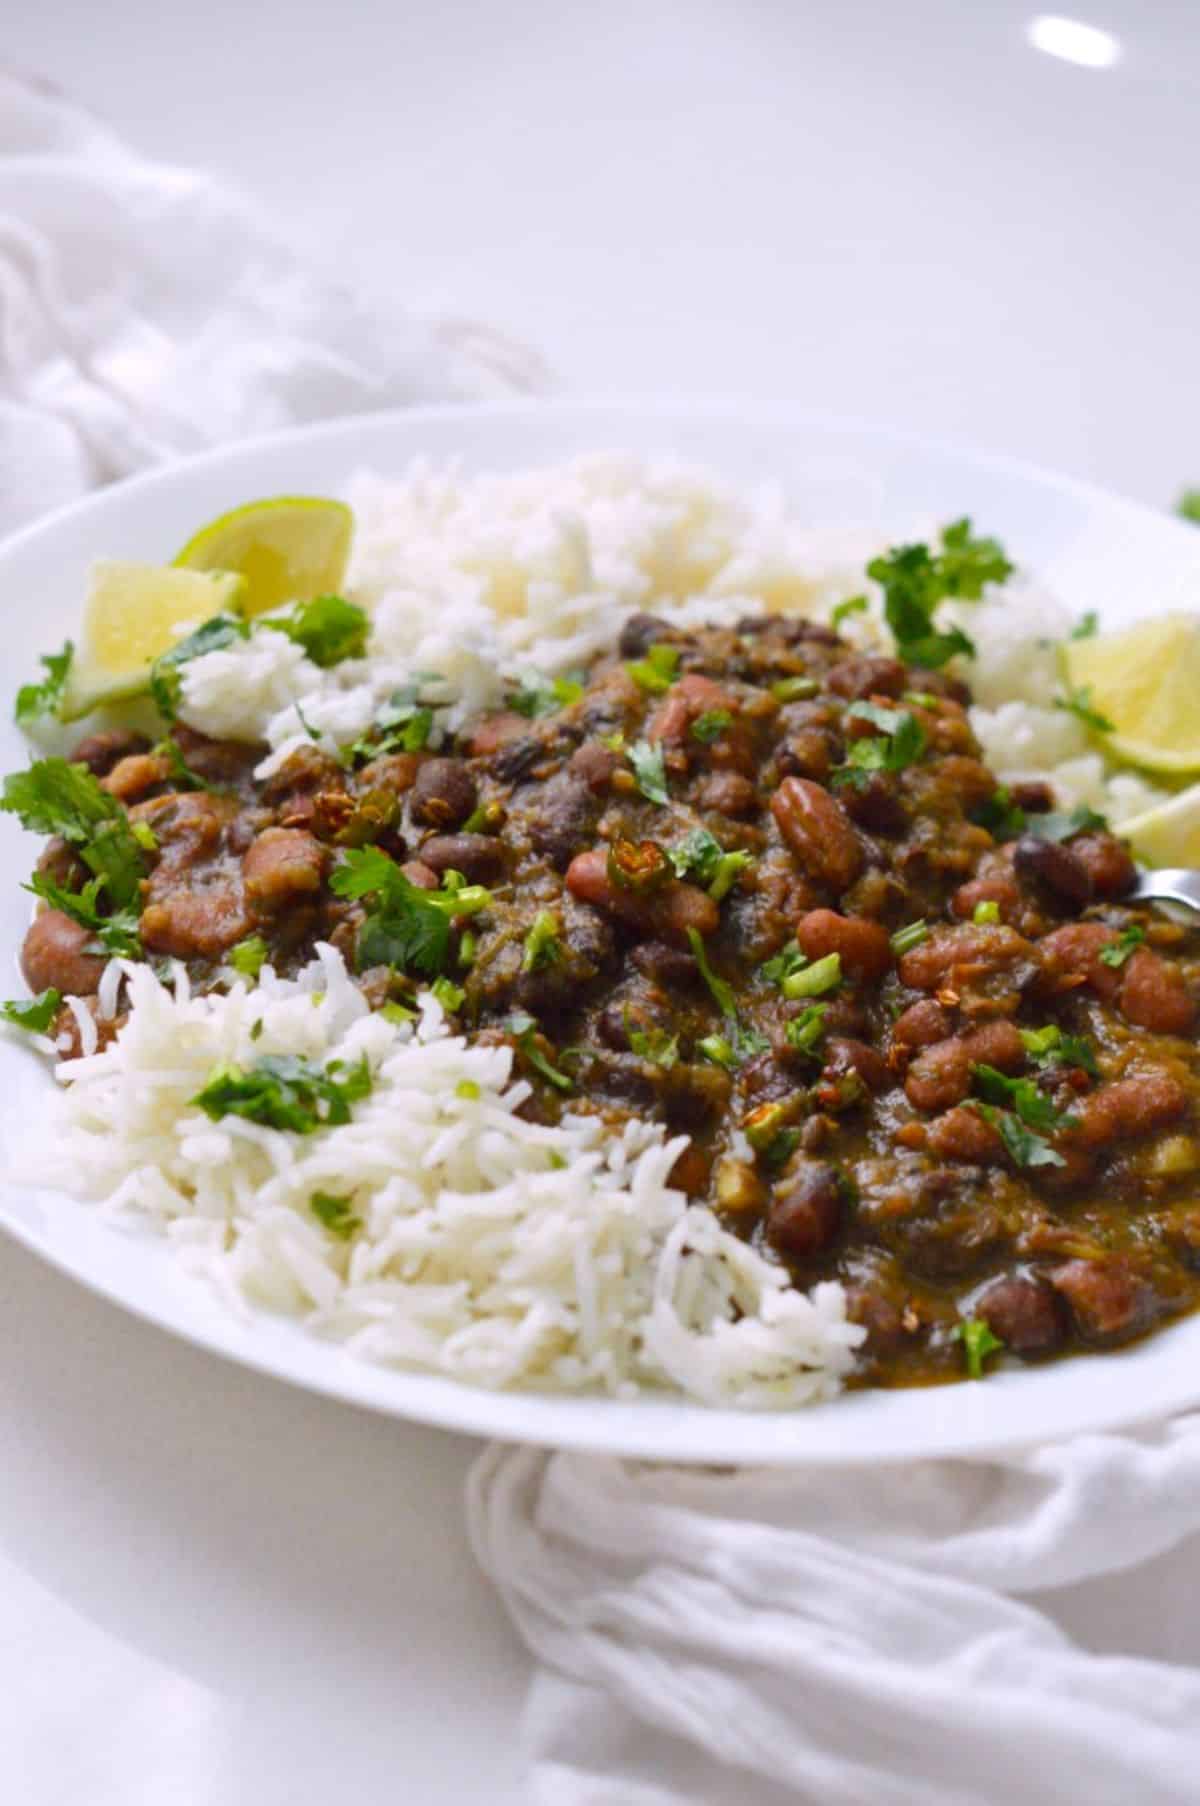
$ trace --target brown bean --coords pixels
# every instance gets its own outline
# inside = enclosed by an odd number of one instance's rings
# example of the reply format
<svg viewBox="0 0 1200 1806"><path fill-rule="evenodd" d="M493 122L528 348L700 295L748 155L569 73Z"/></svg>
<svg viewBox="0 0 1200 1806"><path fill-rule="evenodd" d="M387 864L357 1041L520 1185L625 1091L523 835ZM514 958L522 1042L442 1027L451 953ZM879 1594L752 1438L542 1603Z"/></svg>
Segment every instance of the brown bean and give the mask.
<svg viewBox="0 0 1200 1806"><path fill-rule="evenodd" d="M1069 990L1084 982L1107 1002L1114 997L1121 983L1120 972L1104 963L1099 956L1102 950L1114 944L1119 939L1115 930L1097 922L1078 922L1067 924L1045 936L1039 943L1045 978L1052 990Z"/></svg>
<svg viewBox="0 0 1200 1806"><path fill-rule="evenodd" d="M413 819L420 824L437 828L455 828L474 811L477 798L475 781L461 759L435 757L423 762L419 769L411 792L410 808Z"/></svg>
<svg viewBox="0 0 1200 1806"><path fill-rule="evenodd" d="M1196 1007L1179 966L1147 948L1141 946L1131 956L1123 970L1118 1001L1120 1010L1130 1022L1156 1033L1188 1035L1195 1024Z"/></svg>
<svg viewBox="0 0 1200 1806"><path fill-rule="evenodd" d="M473 833L461 833L450 835L435 835L424 841L419 848L419 859L438 876L448 870L460 871L471 883L490 884L503 874L505 863L503 843L495 837Z"/></svg>
<svg viewBox="0 0 1200 1806"><path fill-rule="evenodd" d="M988 1064L1004 1072L1013 1072L1020 1069L1026 1062L1026 1050L1017 1027L1008 1019L999 1019L984 1024L966 1036L963 1040L972 1064Z"/></svg>
<svg viewBox="0 0 1200 1806"><path fill-rule="evenodd" d="M1056 898L1075 908L1083 908L1091 899L1093 886L1088 868L1069 846L1033 836L1024 836L1016 842L1014 853L1014 869L1023 882L1040 884Z"/></svg>
<svg viewBox="0 0 1200 1806"><path fill-rule="evenodd" d="M31 990L37 994L51 987L65 994L86 995L95 992L107 961L103 953L97 955L84 951L93 941L93 933L58 910L46 909L37 915L26 934L20 960L23 975Z"/></svg>
<svg viewBox="0 0 1200 1806"><path fill-rule="evenodd" d="M1066 1339L1066 1320L1061 1298L1047 1281L1035 1275L1015 1273L1001 1276L988 1284L976 1297L972 1306L971 1316L983 1319L1010 1351L1024 1358L1046 1355L1058 1349Z"/></svg>
<svg viewBox="0 0 1200 1806"><path fill-rule="evenodd" d="M1037 814L1050 812L1054 808L1055 800L1054 793L1050 785L1041 780L1017 781L1009 787L1013 805L1028 814Z"/></svg>
<svg viewBox="0 0 1200 1806"><path fill-rule="evenodd" d="M621 758L618 753L596 741L588 741L579 747L572 756L568 768L572 774L581 779L595 795L601 795L608 789L612 776L621 763Z"/></svg>
<svg viewBox="0 0 1200 1806"><path fill-rule="evenodd" d="M909 685L908 671L900 661L888 657L868 654L856 654L833 665L827 673L826 682L829 689L848 700L865 700L874 694L897 699Z"/></svg>
<svg viewBox="0 0 1200 1806"><path fill-rule="evenodd" d="M193 958L215 960L252 931L254 925L239 888L231 884L202 890L181 889L159 892L143 911L140 923L141 940L149 951L183 959Z"/></svg>
<svg viewBox="0 0 1200 1806"><path fill-rule="evenodd" d="M1003 969L1021 960L1036 960L1036 953L1032 944L1009 926L964 924L936 929L928 939L902 957L899 966L900 979L912 988L932 991L951 981L956 969L977 976Z"/></svg>
<svg viewBox="0 0 1200 1806"><path fill-rule="evenodd" d="M994 875L969 880L955 891L951 906L956 917L969 920L980 903L996 902L1002 920L1007 919L1019 906L1019 891L1012 873L998 873Z"/></svg>
<svg viewBox="0 0 1200 1806"><path fill-rule="evenodd" d="M122 802L131 803L143 798L150 789L169 780L171 773L169 762L164 756L148 753L137 753L120 758L101 782L101 787Z"/></svg>
<svg viewBox="0 0 1200 1806"><path fill-rule="evenodd" d="M831 737L824 729L814 726L802 728L789 736L779 747L775 756L777 769L783 775L794 775L820 781L827 779L832 767Z"/></svg>
<svg viewBox="0 0 1200 1806"><path fill-rule="evenodd" d="M1088 1147L1104 1146L1112 1141L1139 1137L1151 1133L1183 1116L1188 1110L1188 1094L1183 1084L1170 1073L1160 1068L1149 1068L1102 1087L1080 1100L1073 1108L1078 1125L1067 1133Z"/></svg>
<svg viewBox="0 0 1200 1806"><path fill-rule="evenodd" d="M698 798L699 807L718 812L735 819L743 819L757 813L760 806L759 791L749 778L736 771L718 771L708 777L702 786Z"/></svg>
<svg viewBox="0 0 1200 1806"><path fill-rule="evenodd" d="M612 909L616 907L616 890L608 873L606 848L593 848L576 855L565 873L565 885L572 895L581 901L598 907Z"/></svg>
<svg viewBox="0 0 1200 1806"><path fill-rule="evenodd" d="M892 1028L893 1041L907 1047L928 1047L949 1037L951 1024L948 1014L933 998L927 998L914 1003L898 1017Z"/></svg>
<svg viewBox="0 0 1200 1806"><path fill-rule="evenodd" d="M785 778L770 802L780 833L808 876L840 896L854 881L863 867L863 849L850 822L838 801L819 785L804 778Z"/></svg>
<svg viewBox="0 0 1200 1806"><path fill-rule="evenodd" d="M671 641L675 637L673 628L666 620L645 612L638 612L628 617L621 629L618 641L618 649L622 658L637 659L643 657L651 645L664 641Z"/></svg>
<svg viewBox="0 0 1200 1806"><path fill-rule="evenodd" d="M703 891L688 882L669 884L652 898L651 919L658 930L682 941L688 941L690 930L695 930L703 939L716 932L720 921L719 905Z"/></svg>
<svg viewBox="0 0 1200 1806"><path fill-rule="evenodd" d="M718 682L699 673L688 673L675 683L650 720L646 732L647 741L677 744L686 740L692 723L704 712L720 709L735 711L739 708L738 699Z"/></svg>
<svg viewBox="0 0 1200 1806"><path fill-rule="evenodd" d="M801 1159L776 1187L768 1211L766 1231L768 1239L781 1252L793 1258L804 1258L823 1251L836 1238L844 1213L844 1201L836 1169L827 1163Z"/></svg>
<svg viewBox="0 0 1200 1806"><path fill-rule="evenodd" d="M319 892L330 853L313 835L303 831L270 826L255 839L243 857L242 868L246 899L256 911L271 912L292 904L300 897Z"/></svg>
<svg viewBox="0 0 1200 1806"><path fill-rule="evenodd" d="M418 889L432 891L440 889L440 880L438 874L423 860L415 859L404 862L399 868L403 876Z"/></svg>
<svg viewBox="0 0 1200 1806"><path fill-rule="evenodd" d="M635 947L630 956L631 962L639 972L663 985L670 986L689 982L697 977L698 969L694 956L688 951L661 941L650 941Z"/></svg>
<svg viewBox="0 0 1200 1806"><path fill-rule="evenodd" d="M503 712L483 718L473 727L467 749L472 757L491 758L505 746L526 736L529 728L528 720L515 712Z"/></svg>
<svg viewBox="0 0 1200 1806"><path fill-rule="evenodd" d="M1094 896L1105 899L1115 899L1126 895L1136 881L1136 866L1125 844L1111 833L1097 832L1074 837L1070 843L1070 850L1084 865L1090 875Z"/></svg>
<svg viewBox="0 0 1200 1806"><path fill-rule="evenodd" d="M971 1060L964 1038L954 1037L925 1048L912 1063L905 1078L905 1090L910 1102L917 1108L933 1112L945 1111L962 1102L969 1093L971 1081Z"/></svg>
<svg viewBox="0 0 1200 1806"><path fill-rule="evenodd" d="M1048 1274L1049 1282L1067 1300L1078 1334L1086 1340L1100 1342L1128 1339L1149 1327L1159 1312L1158 1300L1151 1286L1134 1271L1120 1255L1100 1259L1075 1259Z"/></svg>
<svg viewBox="0 0 1200 1806"><path fill-rule="evenodd" d="M955 754L943 758L937 768L938 783L958 796L964 811L977 808L986 802L995 794L996 782L994 775L978 758Z"/></svg>
<svg viewBox="0 0 1200 1806"><path fill-rule="evenodd" d="M900 1309L886 1294L864 1286L847 1286L846 1291L846 1315L849 1320L864 1327L867 1333L859 1351L870 1356L885 1357L898 1351L904 1342L906 1334Z"/></svg>
<svg viewBox="0 0 1200 1806"><path fill-rule="evenodd" d="M825 1046L826 1054L823 1077L835 1079L855 1073L873 1094L886 1090L891 1081L886 1062L878 1051L859 1039L848 1037L826 1038Z"/></svg>
<svg viewBox="0 0 1200 1806"><path fill-rule="evenodd" d="M938 1159L983 1164L1002 1164L1005 1158L1005 1149L998 1133L976 1110L960 1105L937 1118L928 1126L928 1148Z"/></svg>
<svg viewBox="0 0 1200 1806"><path fill-rule="evenodd" d="M877 834L898 834L906 828L909 819L894 776L877 772L869 775L858 786L847 789L844 798L844 806L851 819L869 832Z"/></svg>
<svg viewBox="0 0 1200 1806"><path fill-rule="evenodd" d="M398 752L380 756L372 760L356 774L356 784L359 790L385 789L399 795L407 793L413 786L420 764L419 755L407 752Z"/></svg>
<svg viewBox="0 0 1200 1806"><path fill-rule="evenodd" d="M822 908L807 912L797 923L796 938L807 959L816 960L837 952L846 973L870 980L881 978L891 967L893 959L888 932L880 923L860 917L850 917Z"/></svg>
<svg viewBox="0 0 1200 1806"><path fill-rule="evenodd" d="M685 942L692 927L704 938L716 931L720 919L719 906L703 891L690 884L674 881L649 896L638 896L615 885L609 874L607 849L594 848L577 855L566 870L565 883L569 892L579 900L610 911L632 925L663 938Z"/></svg>
<svg viewBox="0 0 1200 1806"><path fill-rule="evenodd" d="M128 730L117 729L87 735L70 754L71 762L85 764L93 776L105 777L121 759L129 755L147 752L151 744L144 735Z"/></svg>

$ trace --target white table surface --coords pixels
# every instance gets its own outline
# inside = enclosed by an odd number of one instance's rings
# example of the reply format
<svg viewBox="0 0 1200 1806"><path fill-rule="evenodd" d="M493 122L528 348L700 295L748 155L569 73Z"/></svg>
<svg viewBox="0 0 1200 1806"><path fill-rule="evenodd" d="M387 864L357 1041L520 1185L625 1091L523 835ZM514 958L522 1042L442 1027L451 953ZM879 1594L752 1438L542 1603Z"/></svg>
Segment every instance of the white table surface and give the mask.
<svg viewBox="0 0 1200 1806"><path fill-rule="evenodd" d="M489 320L541 346L562 384L577 391L718 391L787 398L1019 454L1163 503L1200 472L1200 248L1195 201L1200 149L1200 18L1193 0L1110 0L1084 18L1118 36L1124 55L1112 70L1086 71L1035 53L1023 35L1035 7L1004 1L613 0L597 5L442 0L436 8L365 0L211 0L187 13L157 0L48 0L5 17L4 56L88 102L150 154L208 166L240 184L359 279L387 285L402 303ZM78 1290L5 1242L0 1266L0 1795L15 1806L417 1806L526 1800L514 1732L529 1668L472 1564L461 1530L461 1486L473 1445L307 1398L175 1343ZM1058 1595L1061 1622L1089 1645L1200 1661L1195 1544L1139 1573Z"/></svg>

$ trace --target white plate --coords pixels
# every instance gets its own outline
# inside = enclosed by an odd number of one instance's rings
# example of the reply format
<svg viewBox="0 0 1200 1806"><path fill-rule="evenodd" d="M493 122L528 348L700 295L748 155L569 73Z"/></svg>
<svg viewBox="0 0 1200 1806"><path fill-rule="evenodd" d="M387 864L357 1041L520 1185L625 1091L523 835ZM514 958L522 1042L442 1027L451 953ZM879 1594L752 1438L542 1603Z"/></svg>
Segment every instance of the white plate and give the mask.
<svg viewBox="0 0 1200 1806"><path fill-rule="evenodd" d="M602 404L565 403L415 411L329 424L222 451L111 489L41 523L0 548L0 589L9 615L0 668L4 715L16 685L33 674L38 653L55 648L77 623L88 565L94 556L167 559L202 520L259 494L337 491L359 466L396 470L415 454L461 458L468 468L513 469L599 447L682 454L740 482L780 478L798 510L814 522L861 524L900 534L921 517L945 520L968 511L1077 609L1098 608L1107 622L1200 602L1200 533L1149 510L1037 470L866 426L782 409L638 402ZM0 1225L72 1277L169 1331L261 1371L373 1409L477 1434L685 1462L868 1460L977 1452L1131 1421L1200 1399L1200 1315L1122 1353L992 1375L985 1383L901 1392L864 1392L796 1413L746 1414L655 1398L631 1402L481 1392L444 1379L369 1366L269 1315L233 1318L181 1270L159 1241L106 1227L93 1210L62 1197L9 1184L0 1195ZM11 1172L39 1133L54 1086L40 1060L6 1041L0 1047L0 1123ZM19 884L32 864L33 844L7 816L0 821L0 935L14 954L29 916ZM15 728L0 727L4 771L24 763L26 752Z"/></svg>

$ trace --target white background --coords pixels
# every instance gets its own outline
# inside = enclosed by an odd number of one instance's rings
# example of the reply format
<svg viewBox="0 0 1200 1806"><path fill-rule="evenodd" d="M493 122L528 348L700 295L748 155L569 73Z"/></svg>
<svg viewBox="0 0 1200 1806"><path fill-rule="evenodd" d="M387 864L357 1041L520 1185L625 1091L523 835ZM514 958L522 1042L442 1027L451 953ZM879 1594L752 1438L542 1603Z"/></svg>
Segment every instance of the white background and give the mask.
<svg viewBox="0 0 1200 1806"><path fill-rule="evenodd" d="M266 202L282 227L399 304L491 321L540 348L562 386L581 391L727 392L790 399L1032 458L1163 504L1200 472L1200 240L1200 14L1192 0L1108 0L1087 18L1121 39L1116 68L1089 72L1036 54L1024 40L1030 7L1006 1L605 0L603 5L212 0L187 10L164 0L45 0L7 9L3 55L85 101L149 154L210 167ZM470 1445L305 1398L183 1347L91 1300L6 1243L0 1251L0 1767L13 1806L424 1806L523 1799L514 1729L525 1679L524 1659L469 1562L458 1506ZM1092 1644L1182 1655L1190 1650L1195 1551L1060 1601L1064 1624Z"/></svg>

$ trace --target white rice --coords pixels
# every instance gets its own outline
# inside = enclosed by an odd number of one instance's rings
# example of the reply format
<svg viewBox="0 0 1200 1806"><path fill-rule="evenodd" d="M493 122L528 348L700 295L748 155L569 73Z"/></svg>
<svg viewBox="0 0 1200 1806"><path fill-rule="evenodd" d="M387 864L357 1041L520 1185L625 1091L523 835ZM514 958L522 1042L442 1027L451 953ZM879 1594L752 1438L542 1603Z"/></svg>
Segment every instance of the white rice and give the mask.
<svg viewBox="0 0 1200 1806"><path fill-rule="evenodd" d="M861 1340L836 1283L796 1292L782 1271L667 1184L683 1141L643 1122L608 1137L593 1119L568 1117L558 1129L527 1123L516 1113L529 1087L512 1079L510 1051L450 1036L437 1001L426 994L416 1031L370 1014L333 950L290 984L265 969L256 989L231 975L228 994L192 998L182 969L165 985L146 967L112 961L101 985L100 1016L112 1018L125 984L130 1018L103 1052L88 1009L71 1000L85 1056L61 1066L63 1133L55 1142L56 1176L118 1212L154 1223L233 1305L293 1312L364 1357L451 1374L476 1384L627 1393L641 1386L671 1386L711 1404L794 1405L836 1392ZM879 595L862 570L882 544L863 534L824 533L790 517L778 492L747 496L679 466L597 455L552 470L478 478L419 465L398 481L363 475L350 489L358 525L347 593L371 614L368 657L319 672L286 636L265 630L183 667L182 716L206 733L267 741L266 773L312 733L334 748L360 737L388 695L418 672L440 674L450 706L437 717L440 732L497 701L520 669L567 670L612 642L625 616L641 607L685 621L731 618L762 605L825 617L840 598L866 591L872 606L841 629L856 645L886 645ZM1111 773L1074 718L1057 708L1054 642L1071 624L1055 600L1016 578L992 599L956 610L979 649L966 674L978 700L971 717L988 759L1002 778L1049 777L1065 806L1084 801L1122 822L1161 794L1141 777ZM370 1062L375 1084L348 1122L303 1137L228 1117L214 1124L191 1102L216 1066L276 1052ZM315 1218L310 1199L322 1190L347 1199L358 1227L343 1241Z"/></svg>

